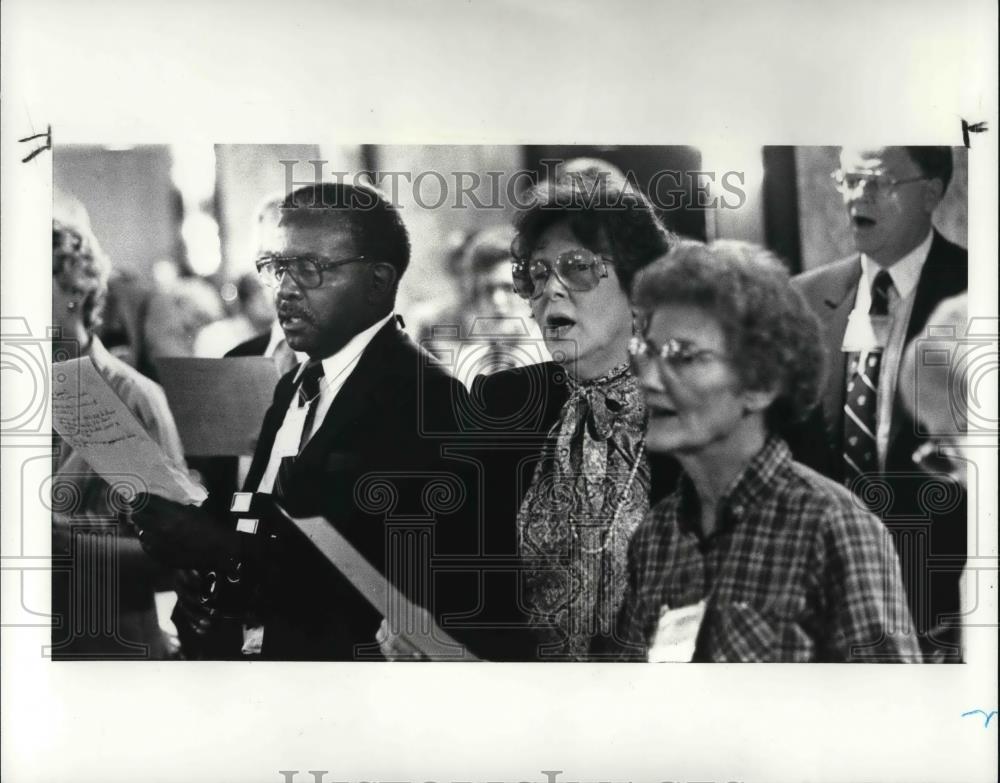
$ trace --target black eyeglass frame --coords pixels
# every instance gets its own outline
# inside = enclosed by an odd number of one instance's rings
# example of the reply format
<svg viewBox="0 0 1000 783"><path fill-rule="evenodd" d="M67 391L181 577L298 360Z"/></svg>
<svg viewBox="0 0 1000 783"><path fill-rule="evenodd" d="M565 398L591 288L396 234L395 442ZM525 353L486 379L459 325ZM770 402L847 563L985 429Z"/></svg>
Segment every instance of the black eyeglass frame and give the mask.
<svg viewBox="0 0 1000 783"><path fill-rule="evenodd" d="M264 256L256 261L256 267L259 278L265 286L276 289L280 286L285 273L289 273L296 284L303 289L314 289L322 285L324 271L367 259L364 255L353 256L345 259L331 260L316 256L274 256ZM304 282L302 276L291 271L293 264L305 265L309 263L315 271L316 283Z"/></svg>

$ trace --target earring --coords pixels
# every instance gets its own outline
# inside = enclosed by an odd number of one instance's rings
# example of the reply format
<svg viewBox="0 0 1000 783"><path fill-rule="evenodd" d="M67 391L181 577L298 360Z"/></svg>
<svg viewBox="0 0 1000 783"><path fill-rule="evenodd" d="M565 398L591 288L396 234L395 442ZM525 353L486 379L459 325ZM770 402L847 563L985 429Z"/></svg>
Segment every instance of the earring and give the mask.
<svg viewBox="0 0 1000 783"><path fill-rule="evenodd" d="M73 312L77 307L78 303L75 301L69 301L66 306L68 311Z"/></svg>

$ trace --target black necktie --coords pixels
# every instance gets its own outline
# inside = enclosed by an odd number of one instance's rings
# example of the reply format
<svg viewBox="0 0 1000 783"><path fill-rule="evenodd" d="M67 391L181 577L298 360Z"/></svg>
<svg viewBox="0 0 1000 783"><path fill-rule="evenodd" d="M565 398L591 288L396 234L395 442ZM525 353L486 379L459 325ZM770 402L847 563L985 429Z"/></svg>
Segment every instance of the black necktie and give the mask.
<svg viewBox="0 0 1000 783"><path fill-rule="evenodd" d="M300 438L298 453L301 454L302 450L309 439L316 413L321 382L324 375L323 367L321 361L310 361L305 366L297 388L298 406L308 406ZM281 461L272 491L274 497L283 497L289 486L297 456L284 456Z"/></svg>
<svg viewBox="0 0 1000 783"><path fill-rule="evenodd" d="M877 394L882 355L882 348L876 348L868 352L862 366L860 352L851 352L849 359L847 398L844 410L843 454L845 473L845 483L850 486L859 476L876 471L878 466L877 443ZM892 285L892 280L887 270L882 270L876 275L872 288L869 314L873 316L888 316L889 290Z"/></svg>

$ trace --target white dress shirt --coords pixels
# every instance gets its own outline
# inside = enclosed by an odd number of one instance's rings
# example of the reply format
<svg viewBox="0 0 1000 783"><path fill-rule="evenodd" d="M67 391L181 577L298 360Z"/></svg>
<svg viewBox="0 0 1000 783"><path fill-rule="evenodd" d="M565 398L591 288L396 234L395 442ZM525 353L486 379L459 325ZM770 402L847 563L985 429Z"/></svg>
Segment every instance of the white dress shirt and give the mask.
<svg viewBox="0 0 1000 783"><path fill-rule="evenodd" d="M338 352L322 360L324 376L320 384L319 398L316 402L317 408L308 437L315 435L339 392L357 365L363 352L379 330L395 316L392 312L374 324L356 335ZM257 489L261 493L271 493L283 456L297 455L308 405L303 405L296 393L291 400L281 426L277 432L268 463ZM306 365L302 363L295 377L298 381Z"/></svg>
<svg viewBox="0 0 1000 783"><path fill-rule="evenodd" d="M292 351L287 345L283 331L276 319L272 325L268 345L262 355L267 358L274 358L280 344L285 351ZM252 456L239 456L237 466L237 487L242 488L247 477L252 463ZM308 360L308 355L300 352L293 352L295 357L300 363ZM281 366L279 364L279 373L283 374Z"/></svg>
<svg viewBox="0 0 1000 783"><path fill-rule="evenodd" d="M888 298L889 330L883 346L871 345L861 351L860 362L864 362L868 351L879 348L883 351L879 375L876 443L880 470L884 470L887 453L899 367L905 344L907 330L921 272L929 254L933 238L932 229L920 244L904 257L886 269L892 280ZM871 292L875 276L884 268L863 253L861 257L862 272L851 317L867 318L871 305Z"/></svg>

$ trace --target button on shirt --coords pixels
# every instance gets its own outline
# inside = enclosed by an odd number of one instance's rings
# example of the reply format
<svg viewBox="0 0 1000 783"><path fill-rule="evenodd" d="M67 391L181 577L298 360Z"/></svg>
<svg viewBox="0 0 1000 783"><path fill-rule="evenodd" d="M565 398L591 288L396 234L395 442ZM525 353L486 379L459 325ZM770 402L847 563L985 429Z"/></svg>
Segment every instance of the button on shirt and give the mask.
<svg viewBox="0 0 1000 783"><path fill-rule="evenodd" d="M773 436L752 460L721 501L718 528L706 539L698 533L698 502L689 478L682 475L677 490L654 507L635 533L629 549L629 585L617 625L621 658L645 658L662 611L693 605L706 598L707 607L695 651L695 661L751 662L862 661L920 661L920 652L913 633L894 546L885 528L874 516L859 508L846 488L793 461L785 442Z"/></svg>
<svg viewBox="0 0 1000 783"><path fill-rule="evenodd" d="M893 284L889 291L888 309L890 320L890 327L883 353L879 376L876 442L880 470L884 470L888 447L899 368L905 344L907 330L921 272L929 254L933 236L932 230L916 248L887 269ZM862 253L861 259L862 273L856 296L853 317L868 314L871 306L872 286L876 275L884 268ZM862 350L861 361L865 361L867 352ZM852 378L845 378L846 385Z"/></svg>
<svg viewBox="0 0 1000 783"><path fill-rule="evenodd" d="M395 315L391 313L353 337L340 351L322 360L324 378L320 386L319 398L316 402L317 408L308 437L315 435L339 392L359 362L362 354L376 334ZM287 414L302 405L298 395L293 395L283 422L276 435L267 466L257 489L260 493L271 493L283 456L281 444L299 444L302 440L302 428L305 417ZM300 379L305 365L301 364L297 372L296 381Z"/></svg>

